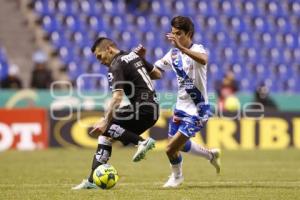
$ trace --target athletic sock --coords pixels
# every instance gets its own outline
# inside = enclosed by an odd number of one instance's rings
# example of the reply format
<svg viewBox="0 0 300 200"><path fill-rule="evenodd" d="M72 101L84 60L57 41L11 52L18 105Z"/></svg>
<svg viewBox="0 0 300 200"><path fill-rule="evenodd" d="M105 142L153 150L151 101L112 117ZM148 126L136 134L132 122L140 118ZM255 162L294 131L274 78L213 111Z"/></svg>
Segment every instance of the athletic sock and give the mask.
<svg viewBox="0 0 300 200"><path fill-rule="evenodd" d="M212 154L210 150L204 147L203 147L196 143L192 141L191 142L191 147L189 152L187 153L190 153L194 155L203 157L207 159L207 160L211 160L212 158Z"/></svg>
<svg viewBox="0 0 300 200"><path fill-rule="evenodd" d="M175 158L170 159L169 157L169 160L171 165L172 173L173 173L175 177L179 177L182 176L182 162L183 162L181 154L179 154L179 156Z"/></svg>
<svg viewBox="0 0 300 200"><path fill-rule="evenodd" d="M106 137L102 136L99 136L98 139L98 143L97 150L94 155L92 165L92 169L88 179L89 182L93 183L93 173L95 169L99 166L103 164L106 164L110 157L111 157L112 149L112 144L110 140Z"/></svg>

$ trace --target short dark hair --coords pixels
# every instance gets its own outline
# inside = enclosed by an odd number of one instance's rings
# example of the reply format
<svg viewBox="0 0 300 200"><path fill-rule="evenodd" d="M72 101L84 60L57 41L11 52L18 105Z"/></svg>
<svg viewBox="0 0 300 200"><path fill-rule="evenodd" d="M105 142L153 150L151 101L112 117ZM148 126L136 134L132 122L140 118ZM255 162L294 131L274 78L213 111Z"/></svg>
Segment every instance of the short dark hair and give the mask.
<svg viewBox="0 0 300 200"><path fill-rule="evenodd" d="M94 53L97 47L102 48L108 46L117 47L117 46L111 39L104 37L99 37L94 43L92 47L91 46L91 51Z"/></svg>
<svg viewBox="0 0 300 200"><path fill-rule="evenodd" d="M194 32L194 25L192 21L189 17L181 16L178 16L174 17L171 21L171 26L177 29L182 30L186 33L191 32L191 38L193 38Z"/></svg>

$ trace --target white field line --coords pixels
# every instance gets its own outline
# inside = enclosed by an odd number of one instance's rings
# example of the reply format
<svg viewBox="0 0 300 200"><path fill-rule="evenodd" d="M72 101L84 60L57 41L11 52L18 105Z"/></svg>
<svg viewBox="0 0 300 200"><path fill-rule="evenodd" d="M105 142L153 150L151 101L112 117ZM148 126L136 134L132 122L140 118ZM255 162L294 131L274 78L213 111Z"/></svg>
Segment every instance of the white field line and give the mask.
<svg viewBox="0 0 300 200"><path fill-rule="evenodd" d="M276 186L288 187L291 186L291 187L295 187L295 186L300 188L300 181L185 181L184 184L187 185L211 186L221 186L228 185L253 186L264 186L264 185L277 187ZM30 184L24 183L26 184L20 184L19 183L18 188L25 187L51 187L72 186L76 185L76 183L72 184L54 183L44 183ZM118 185L123 186L131 186L129 185L138 186L151 186L149 185L155 186L159 186L163 184L165 182L146 182L124 183L120 182L122 183L118 183ZM0 183L0 187L15 187L15 184L10 184Z"/></svg>

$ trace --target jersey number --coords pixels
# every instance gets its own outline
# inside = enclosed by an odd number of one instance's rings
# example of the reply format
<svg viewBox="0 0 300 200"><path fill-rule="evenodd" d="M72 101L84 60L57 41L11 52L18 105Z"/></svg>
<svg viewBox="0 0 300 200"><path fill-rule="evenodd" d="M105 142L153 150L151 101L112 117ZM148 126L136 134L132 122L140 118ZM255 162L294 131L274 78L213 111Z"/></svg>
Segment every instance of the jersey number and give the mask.
<svg viewBox="0 0 300 200"><path fill-rule="evenodd" d="M146 68L141 67L143 68L140 68L137 70L142 77L145 82L150 90L153 91L154 91L154 88L150 78L148 74L145 69Z"/></svg>

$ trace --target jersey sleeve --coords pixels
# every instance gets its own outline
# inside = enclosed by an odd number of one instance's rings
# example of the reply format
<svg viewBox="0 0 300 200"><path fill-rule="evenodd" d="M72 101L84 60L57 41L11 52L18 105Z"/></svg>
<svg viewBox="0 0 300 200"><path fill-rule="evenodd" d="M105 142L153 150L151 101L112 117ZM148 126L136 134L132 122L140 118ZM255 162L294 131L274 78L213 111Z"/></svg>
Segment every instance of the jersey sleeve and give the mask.
<svg viewBox="0 0 300 200"><path fill-rule="evenodd" d="M124 84L125 83L124 68L121 64L117 64L119 65L114 66L108 74L108 78L110 86L110 87L112 90L113 91L119 90L123 90Z"/></svg>
<svg viewBox="0 0 300 200"><path fill-rule="evenodd" d="M144 58L143 61L145 65L146 71L149 73L151 73L154 68L154 66L146 60Z"/></svg>
<svg viewBox="0 0 300 200"><path fill-rule="evenodd" d="M160 69L164 71L170 70L172 67L171 53L171 49L164 57L160 59L155 62L154 66L159 68Z"/></svg>
<svg viewBox="0 0 300 200"><path fill-rule="evenodd" d="M197 45L194 45L193 51L200 52L198 53L208 54L208 53L203 46L204 45L199 44L195 44Z"/></svg>

